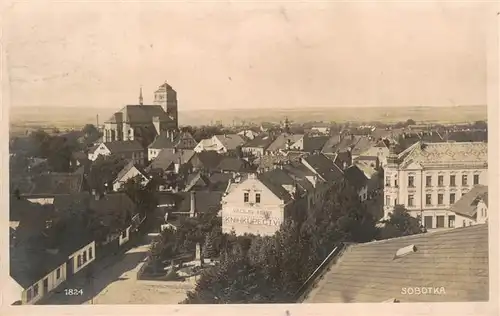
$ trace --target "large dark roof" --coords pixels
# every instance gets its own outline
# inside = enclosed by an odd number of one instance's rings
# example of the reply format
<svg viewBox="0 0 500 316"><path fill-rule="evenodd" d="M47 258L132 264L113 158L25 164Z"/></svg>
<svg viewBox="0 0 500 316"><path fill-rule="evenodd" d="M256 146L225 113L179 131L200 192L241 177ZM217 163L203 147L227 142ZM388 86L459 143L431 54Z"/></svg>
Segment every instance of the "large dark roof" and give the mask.
<svg viewBox="0 0 500 316"><path fill-rule="evenodd" d="M165 150L161 150L157 157L155 157L148 167L146 171L153 170L161 169L163 170L167 170L172 167L172 165L180 161L181 165L188 163L194 156L195 152L192 150L186 149L188 150L179 150L175 152L168 149L163 149Z"/></svg>
<svg viewBox="0 0 500 316"><path fill-rule="evenodd" d="M144 150L143 146L137 141L133 140L128 140L130 141L119 141L107 142L103 144L109 149L112 154L116 154L128 152L135 152Z"/></svg>
<svg viewBox="0 0 500 316"><path fill-rule="evenodd" d="M214 173L209 176L210 185L210 189L217 191L224 191L227 187L230 180L233 179L233 175L230 173Z"/></svg>
<svg viewBox="0 0 500 316"><path fill-rule="evenodd" d="M20 186L14 186L19 189L21 194L28 195L48 195L67 194L81 192L83 188L83 174L75 173L43 173L30 179L26 179Z"/></svg>
<svg viewBox="0 0 500 316"><path fill-rule="evenodd" d="M252 169L252 165L247 161L241 158L233 157L229 157L225 156L227 157L223 157L219 164L214 169L218 171L235 172L244 172L249 171Z"/></svg>
<svg viewBox="0 0 500 316"><path fill-rule="evenodd" d="M223 158L224 156L214 151L205 151L197 153L195 155L199 160L203 167L212 170L216 168Z"/></svg>
<svg viewBox="0 0 500 316"><path fill-rule="evenodd" d="M363 171L362 171L355 165L353 165L344 170L344 175L348 183L358 190L365 186L366 185L368 180L365 175Z"/></svg>
<svg viewBox="0 0 500 316"><path fill-rule="evenodd" d="M320 151L329 139L331 137L327 136L304 136L303 145L303 151L312 153L316 151Z"/></svg>
<svg viewBox="0 0 500 316"><path fill-rule="evenodd" d="M64 221L64 222L57 239L55 239L56 244L49 247L50 242L48 237L44 234L40 234L29 239L15 246L10 248L10 274L22 287L27 288L32 285L64 263L68 260L70 255L93 241L92 235L80 218L72 217ZM58 249L58 253L49 253L47 249L55 247Z"/></svg>
<svg viewBox="0 0 500 316"><path fill-rule="evenodd" d="M260 148L267 149L267 148L274 140L275 139L267 135L263 135L265 136L258 136L244 144L243 147L256 148Z"/></svg>
<svg viewBox="0 0 500 316"><path fill-rule="evenodd" d="M257 174L257 179L261 181L267 188L273 192L277 197L281 199L286 203L295 198L294 197L289 190L286 189L287 185L291 189L299 189L299 193L301 193L301 189L306 190L299 186L299 181L293 177L285 170L281 168L277 168L263 173Z"/></svg>
<svg viewBox="0 0 500 316"><path fill-rule="evenodd" d="M136 123L152 123L153 117L159 117L160 121L164 122L171 121L168 115L160 105L125 105L118 113L123 113L123 122ZM107 122L117 123L115 115L111 116Z"/></svg>
<svg viewBox="0 0 500 316"><path fill-rule="evenodd" d="M480 185L475 185L472 189L460 198L456 203L451 206L450 210L458 214L467 216L468 217L475 217L477 210L477 205L480 200L484 201L487 206L488 204L488 186Z"/></svg>
<svg viewBox="0 0 500 316"><path fill-rule="evenodd" d="M323 154L314 154L316 155L311 155L307 157L303 158L305 162L311 166L316 172L320 177L329 182L334 182L342 178L343 174L341 170L336 166L332 160L328 158Z"/></svg>
<svg viewBox="0 0 500 316"><path fill-rule="evenodd" d="M195 196L195 206L196 212L201 213L206 213L210 211L216 211L220 210L222 197L225 192L215 191L198 191L194 192ZM183 192L179 194L182 199L178 206L176 211L183 212L189 212L191 205L191 192Z"/></svg>
<svg viewBox="0 0 500 316"><path fill-rule="evenodd" d="M460 302L489 301L489 277L488 224L482 224L464 228L421 234L350 246L322 277L303 303L360 303L383 302L393 298L401 302ZM416 246L416 251L400 258L395 257L397 250L412 245ZM445 290L437 293L416 295L415 288L443 288ZM409 294L410 289L413 295Z"/></svg>

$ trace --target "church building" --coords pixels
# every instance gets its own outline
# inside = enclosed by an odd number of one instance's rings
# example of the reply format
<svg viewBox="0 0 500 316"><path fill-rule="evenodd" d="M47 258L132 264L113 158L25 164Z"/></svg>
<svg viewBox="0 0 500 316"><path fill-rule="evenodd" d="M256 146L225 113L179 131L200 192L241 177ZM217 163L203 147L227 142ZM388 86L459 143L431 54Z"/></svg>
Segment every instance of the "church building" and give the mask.
<svg viewBox="0 0 500 316"><path fill-rule="evenodd" d="M112 115L105 123L103 141L105 142L136 140L140 142L145 146L149 145L157 135L166 135L175 134L178 129L178 120L177 93L166 81L154 92L154 105L143 105L142 87L140 91L139 104L135 105L127 105L117 112Z"/></svg>

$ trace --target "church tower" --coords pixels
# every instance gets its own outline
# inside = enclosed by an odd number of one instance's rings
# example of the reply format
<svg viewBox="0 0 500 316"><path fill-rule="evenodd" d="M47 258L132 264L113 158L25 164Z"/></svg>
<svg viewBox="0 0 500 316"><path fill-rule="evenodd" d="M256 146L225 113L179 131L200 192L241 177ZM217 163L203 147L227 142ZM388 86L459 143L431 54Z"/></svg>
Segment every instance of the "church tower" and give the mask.
<svg viewBox="0 0 500 316"><path fill-rule="evenodd" d="M162 106L165 111L172 119L175 123L176 129L178 126L178 115L177 98L177 94L175 90L166 82L157 89L154 94L154 104Z"/></svg>

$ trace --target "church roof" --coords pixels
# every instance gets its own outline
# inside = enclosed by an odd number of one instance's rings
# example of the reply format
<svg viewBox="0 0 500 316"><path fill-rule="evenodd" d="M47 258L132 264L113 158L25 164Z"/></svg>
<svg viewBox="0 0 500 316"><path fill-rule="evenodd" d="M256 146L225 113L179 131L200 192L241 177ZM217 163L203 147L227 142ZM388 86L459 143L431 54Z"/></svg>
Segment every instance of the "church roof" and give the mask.
<svg viewBox="0 0 500 316"><path fill-rule="evenodd" d="M167 122L172 120L160 105L127 105L116 113L122 113L124 122L135 123L152 123L153 117L159 117L160 122ZM115 114L106 122L117 123Z"/></svg>

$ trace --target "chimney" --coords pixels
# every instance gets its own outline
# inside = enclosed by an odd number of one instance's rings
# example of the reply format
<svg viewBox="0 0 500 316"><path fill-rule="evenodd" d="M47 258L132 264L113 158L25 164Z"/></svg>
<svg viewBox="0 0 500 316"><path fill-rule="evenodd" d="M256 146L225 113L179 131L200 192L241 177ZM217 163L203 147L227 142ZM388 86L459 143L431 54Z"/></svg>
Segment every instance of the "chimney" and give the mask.
<svg viewBox="0 0 500 316"><path fill-rule="evenodd" d="M196 207L195 195L195 191L191 191L190 194L190 209L189 216L191 217L195 217Z"/></svg>

